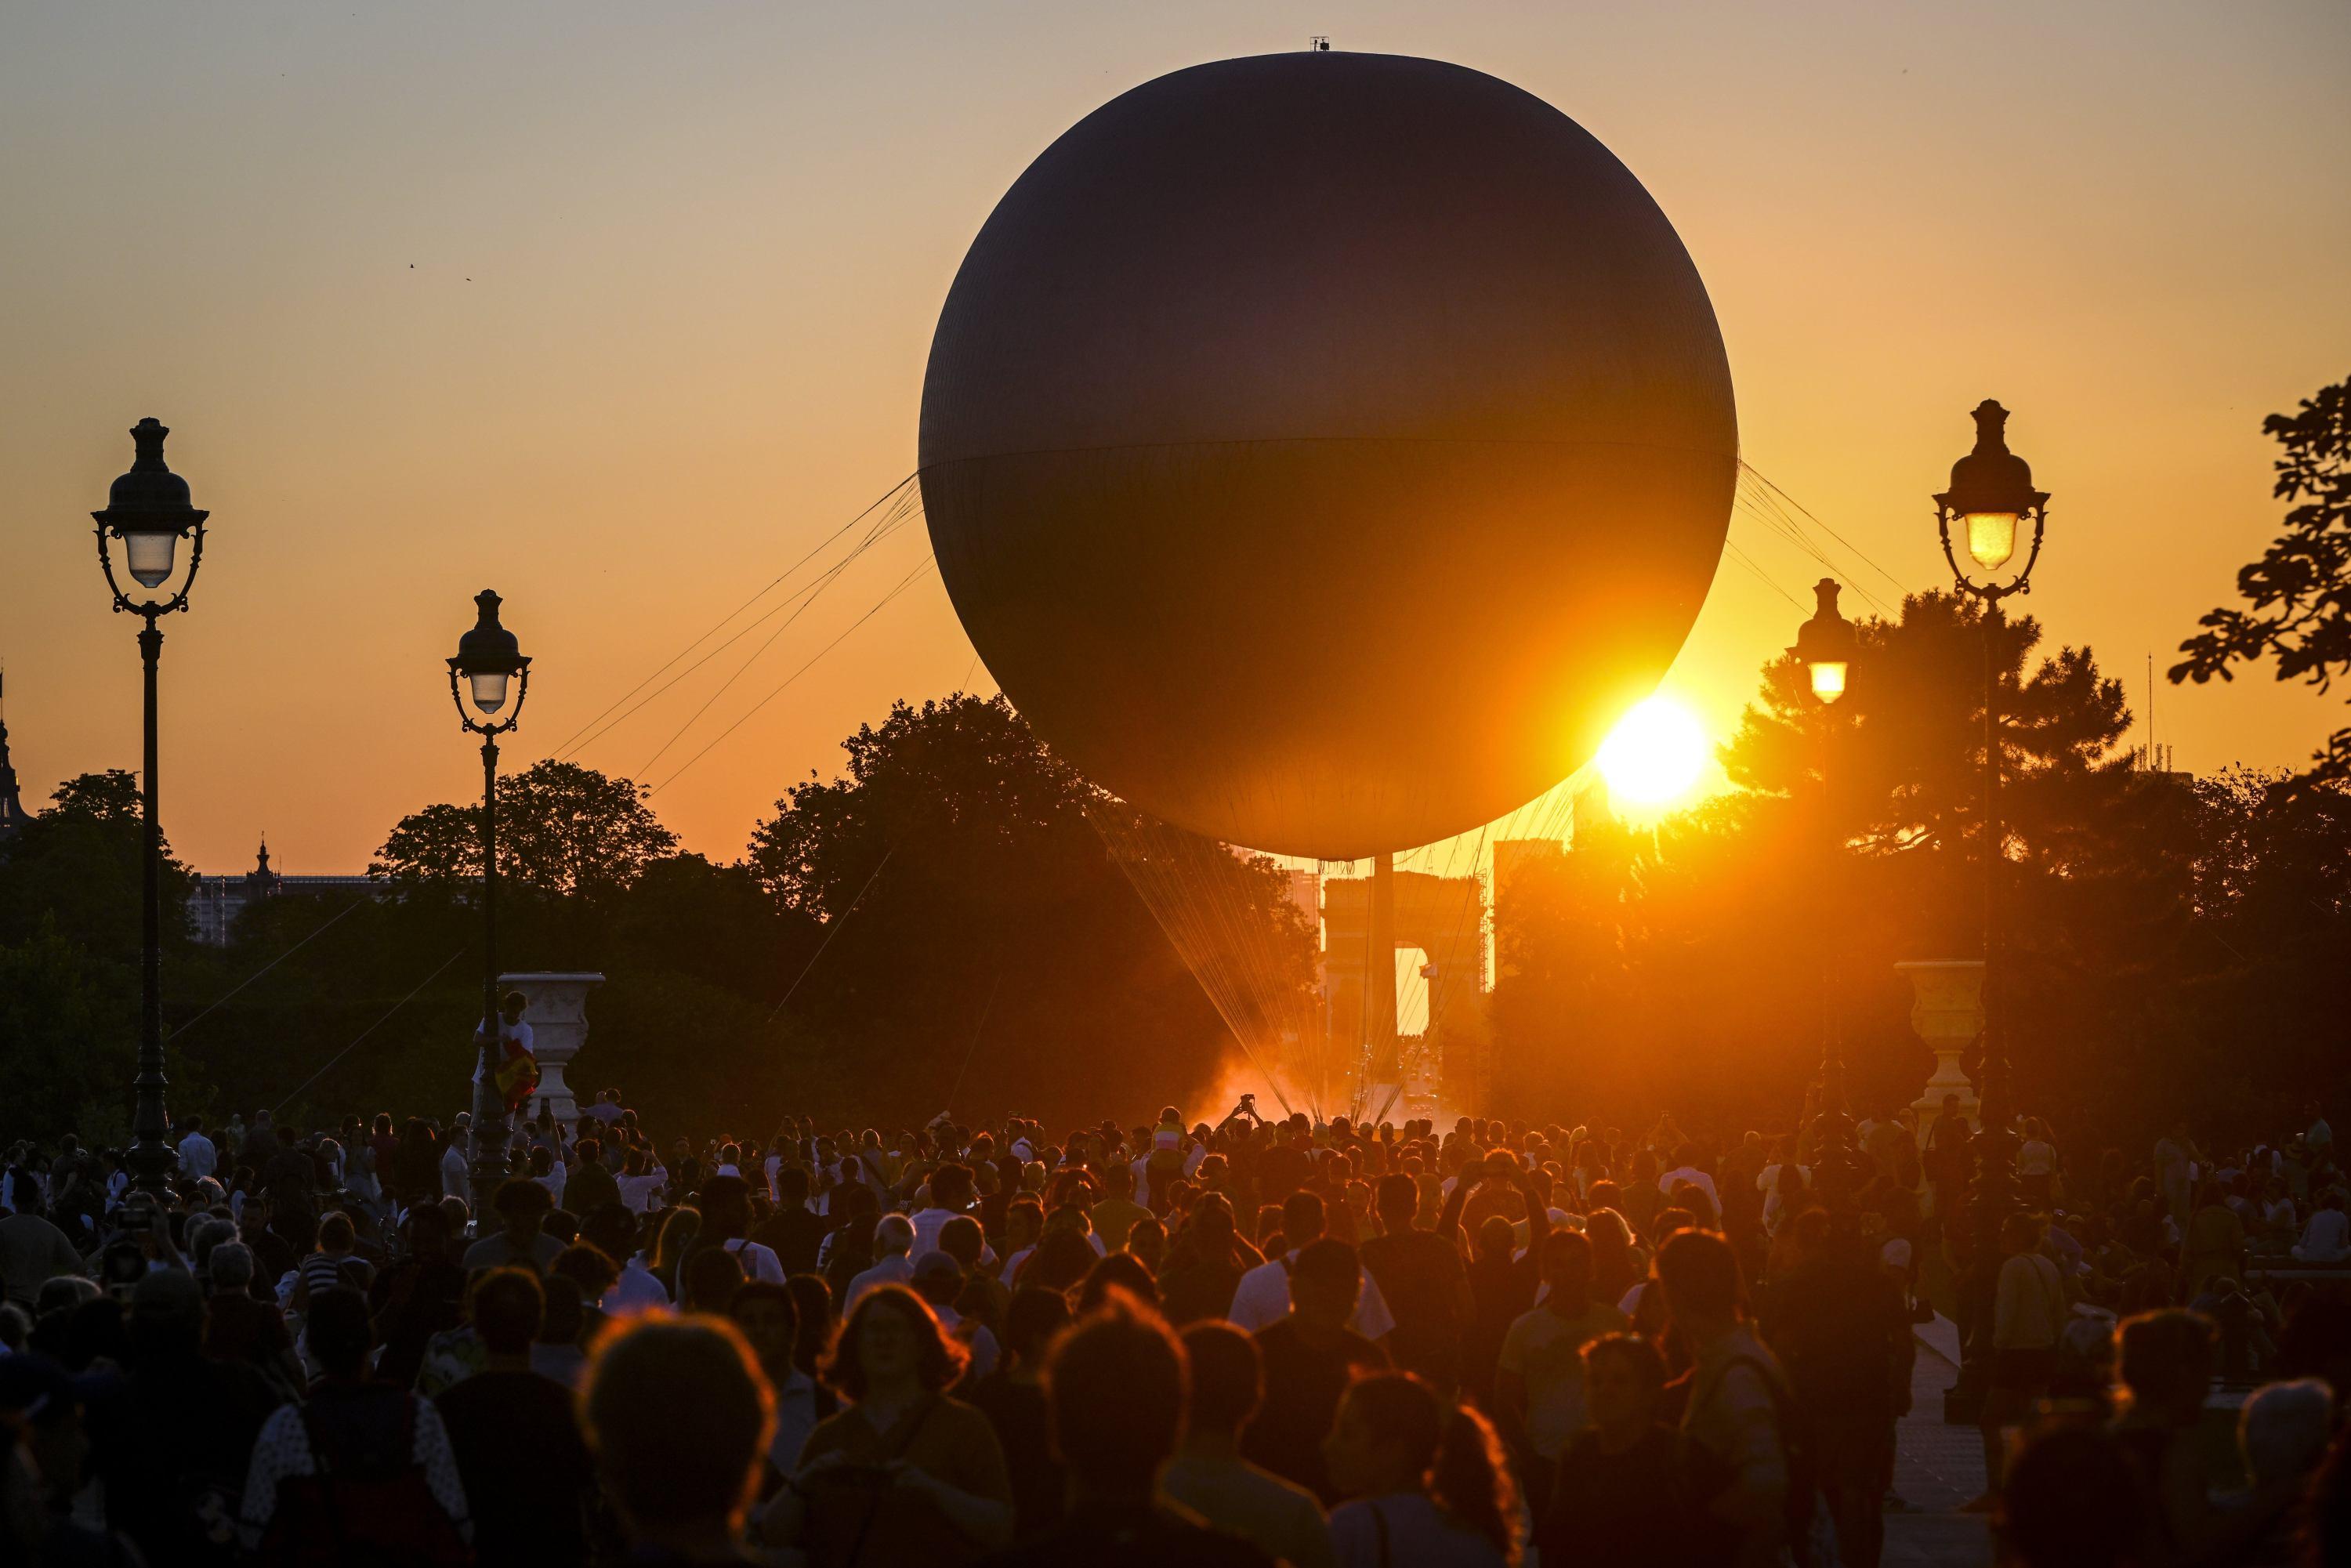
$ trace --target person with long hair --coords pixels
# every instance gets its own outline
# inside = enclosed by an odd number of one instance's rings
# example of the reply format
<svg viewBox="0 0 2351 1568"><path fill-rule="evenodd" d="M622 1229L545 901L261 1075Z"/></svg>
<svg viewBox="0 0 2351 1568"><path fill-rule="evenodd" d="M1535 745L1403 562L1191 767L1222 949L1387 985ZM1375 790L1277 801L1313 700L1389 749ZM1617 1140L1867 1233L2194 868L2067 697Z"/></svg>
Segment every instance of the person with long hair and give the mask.
<svg viewBox="0 0 2351 1568"><path fill-rule="evenodd" d="M1468 1407L1443 1402L1423 1380L1410 1374L1381 1374L1351 1385L1322 1448L1334 1486L1352 1499L1332 1514L1331 1531L1340 1568L1511 1568L1520 1558L1517 1496L1498 1439L1482 1416Z"/></svg>
<svg viewBox="0 0 2351 1568"><path fill-rule="evenodd" d="M694 1206L680 1204L664 1210L653 1247L650 1268L674 1301L680 1300L683 1287L678 1273L685 1254L700 1228L700 1211Z"/></svg>
<svg viewBox="0 0 2351 1568"><path fill-rule="evenodd" d="M848 1406L818 1425L802 1449L799 1468L761 1518L761 1536L768 1545L799 1547L812 1568L918 1563L935 1568L971 1563L1009 1543L1015 1515L1004 1453L985 1415L944 1393L961 1377L969 1353L944 1331L926 1302L906 1287L885 1283L867 1291L849 1315L822 1375Z"/></svg>

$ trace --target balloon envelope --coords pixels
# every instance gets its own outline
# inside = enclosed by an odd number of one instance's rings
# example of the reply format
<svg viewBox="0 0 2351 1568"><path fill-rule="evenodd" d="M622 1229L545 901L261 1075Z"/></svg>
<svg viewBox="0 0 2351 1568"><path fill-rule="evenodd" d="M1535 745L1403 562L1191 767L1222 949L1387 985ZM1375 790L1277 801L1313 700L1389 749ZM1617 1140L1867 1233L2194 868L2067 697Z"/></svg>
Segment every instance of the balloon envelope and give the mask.
<svg viewBox="0 0 2351 1568"><path fill-rule="evenodd" d="M1479 71L1421 58L1309 52L1204 64L1134 88L1049 146L1000 201L960 267L935 331L921 403L920 482L944 583L989 671L1046 740L1108 789L1192 831L1267 851L1337 859L1408 847L1478 827L1543 791L1588 759L1616 716L1654 687L1686 637L1719 559L1736 477L1737 426L1724 345L1698 275L1670 224L1635 177L1599 141L1544 101Z"/></svg>

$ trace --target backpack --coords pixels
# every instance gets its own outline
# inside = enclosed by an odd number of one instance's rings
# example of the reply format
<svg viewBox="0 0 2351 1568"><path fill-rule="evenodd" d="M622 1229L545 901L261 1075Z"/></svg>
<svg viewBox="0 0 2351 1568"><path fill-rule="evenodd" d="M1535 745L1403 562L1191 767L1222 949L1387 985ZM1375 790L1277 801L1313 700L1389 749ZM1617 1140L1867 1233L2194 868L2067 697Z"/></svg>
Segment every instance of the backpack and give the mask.
<svg viewBox="0 0 2351 1568"><path fill-rule="evenodd" d="M451 1568L472 1562L471 1552L428 1484L423 1467L413 1458L418 1396L402 1391L393 1422L338 1423L346 1430L333 1435L319 1419L316 1404L304 1407L300 1416L316 1473L280 1479L276 1509L261 1545L261 1561L291 1568Z"/></svg>

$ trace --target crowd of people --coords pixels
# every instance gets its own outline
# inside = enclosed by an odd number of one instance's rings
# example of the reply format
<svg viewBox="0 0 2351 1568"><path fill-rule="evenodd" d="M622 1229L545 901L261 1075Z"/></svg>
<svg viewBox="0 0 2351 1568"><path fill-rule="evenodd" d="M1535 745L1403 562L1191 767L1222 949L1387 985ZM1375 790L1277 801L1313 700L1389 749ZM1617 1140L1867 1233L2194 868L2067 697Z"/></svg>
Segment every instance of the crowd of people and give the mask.
<svg viewBox="0 0 2351 1568"><path fill-rule="evenodd" d="M1977 1137L1954 1101L1921 1133L1912 1113L1806 1115L1782 1136L1455 1121L1264 1120L1248 1100L1214 1125L1177 1115L1052 1132L1028 1119L858 1133L792 1116L764 1137L656 1137L610 1090L571 1120L520 1118L475 1176L469 1118L181 1125L166 1191L135 1186L119 1152L17 1144L0 1172L0 1560L42 1563L923 1563L1256 1564L1328 1568L1878 1563L1929 1283L1956 1306L1982 1423L1997 1537L2009 1561L2037 1565L2337 1562L2351 1559L2351 1463L2335 1393L2351 1373L2344 1199L2325 1120L2279 1145L2209 1155L2179 1128L2142 1158L2068 1159L2041 1121L2022 1123L2000 1258L1978 1260L1963 1201ZM2212 1387L2245 1385L2235 1474L2203 1437Z"/></svg>

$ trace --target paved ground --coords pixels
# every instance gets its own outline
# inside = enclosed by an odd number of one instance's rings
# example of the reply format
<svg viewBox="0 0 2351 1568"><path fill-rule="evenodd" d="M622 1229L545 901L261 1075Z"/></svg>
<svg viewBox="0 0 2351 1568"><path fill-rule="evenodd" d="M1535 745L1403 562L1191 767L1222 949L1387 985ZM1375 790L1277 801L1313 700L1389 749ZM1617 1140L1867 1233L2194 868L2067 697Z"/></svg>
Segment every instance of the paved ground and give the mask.
<svg viewBox="0 0 2351 1568"><path fill-rule="evenodd" d="M1898 1426L1895 1490L1908 1507L1886 1515L1886 1541L1884 1563L1890 1568L1986 1568L1992 1559L1984 1519L1955 1511L1983 1490L1984 1474L1980 1439L1975 1427L1945 1426L1941 1418L1943 1393L1956 1378L1956 1364L1934 1344L1951 1336L1930 1330L1921 1336L1913 1381L1913 1411Z"/></svg>

